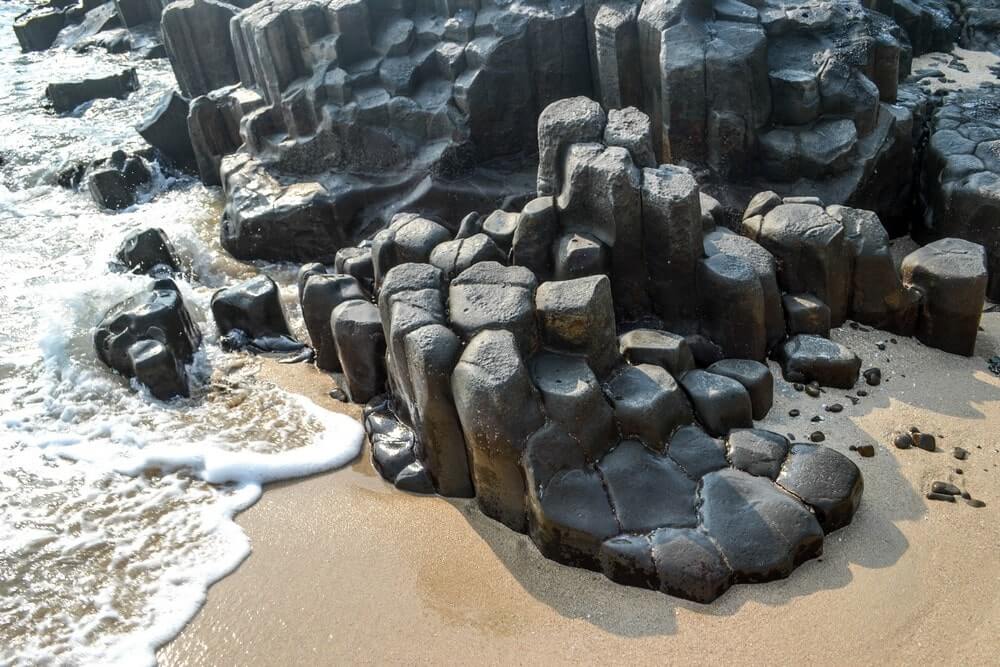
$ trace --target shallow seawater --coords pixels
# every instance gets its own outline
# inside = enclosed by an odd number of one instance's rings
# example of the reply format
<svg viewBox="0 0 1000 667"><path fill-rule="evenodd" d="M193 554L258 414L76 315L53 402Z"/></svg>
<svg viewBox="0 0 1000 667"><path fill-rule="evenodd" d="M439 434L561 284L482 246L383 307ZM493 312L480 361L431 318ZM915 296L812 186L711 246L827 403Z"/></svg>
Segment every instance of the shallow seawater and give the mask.
<svg viewBox="0 0 1000 667"><path fill-rule="evenodd" d="M11 26L24 4L3 2L0 6L0 296L0 664L151 664L156 647L176 634L203 602L208 585L236 567L249 552L249 541L231 517L259 497L262 483L326 470L346 463L358 453L362 434L356 423L254 379L252 359L220 352L208 305L214 289L264 270L283 283L283 297L293 300L292 266L248 266L232 260L220 249L216 235L222 195L193 181L156 174L155 184L136 206L116 214L99 210L86 194L58 188L54 176L68 160L104 158L117 148L139 148L144 144L133 127L174 83L168 61L129 61L129 56L61 51L21 55ZM110 306L147 286L149 278L109 273L106 267L115 248L127 231L153 225L163 228L196 277L178 282L205 340L192 368L193 397L162 403L100 364L92 350L93 329ZM99 100L61 118L42 108L47 82L112 72L126 65L137 67L142 88L125 100Z"/></svg>

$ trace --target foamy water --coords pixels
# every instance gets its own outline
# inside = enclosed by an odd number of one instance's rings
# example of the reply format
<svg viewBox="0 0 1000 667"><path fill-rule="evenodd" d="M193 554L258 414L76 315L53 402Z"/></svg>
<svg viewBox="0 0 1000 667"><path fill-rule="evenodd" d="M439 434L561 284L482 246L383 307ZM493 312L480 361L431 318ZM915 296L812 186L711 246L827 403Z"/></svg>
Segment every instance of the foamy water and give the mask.
<svg viewBox="0 0 1000 667"><path fill-rule="evenodd" d="M327 470L348 463L360 450L362 431L352 419L324 411L306 400L254 380L251 360L220 351L208 304L213 291L259 270L231 260L218 247L219 193L191 181L169 182L161 173L138 205L115 215L99 210L86 195L54 186L54 175L67 160L106 157L113 149L143 146L133 126L174 82L167 61L134 62L101 52L20 54L12 29L13 17L25 8L18 2L0 6L0 153L6 162L0 169L0 664L151 664L157 647L177 633L199 608L210 584L234 569L250 553L248 539L231 518L259 497L263 483ZM206 339L191 369L194 385L191 398L162 403L101 365L93 352L92 331L109 306L147 286L148 278L107 273L107 262L126 232L151 225L163 228L198 278L179 287ZM64 118L51 115L41 107L46 82L113 71L127 63L138 67L142 89L127 100L100 100ZM263 267L285 285L284 296L292 302L291 267Z"/></svg>

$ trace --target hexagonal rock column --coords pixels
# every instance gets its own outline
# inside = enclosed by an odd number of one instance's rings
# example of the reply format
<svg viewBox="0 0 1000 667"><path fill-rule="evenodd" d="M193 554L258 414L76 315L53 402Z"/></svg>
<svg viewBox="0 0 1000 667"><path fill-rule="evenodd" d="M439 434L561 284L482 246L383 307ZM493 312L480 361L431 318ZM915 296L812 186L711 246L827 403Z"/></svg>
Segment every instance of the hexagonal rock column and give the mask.
<svg viewBox="0 0 1000 667"><path fill-rule="evenodd" d="M987 287L986 253L982 245L959 239L946 238L927 245L904 258L902 266L903 282L920 290L923 296L917 330L917 338L927 345L970 357L973 353Z"/></svg>
<svg viewBox="0 0 1000 667"><path fill-rule="evenodd" d="M236 285L219 290L212 296L211 307L219 332L224 336L236 330L241 331L251 339L291 336L281 303L278 288L270 277L262 274Z"/></svg>
<svg viewBox="0 0 1000 667"><path fill-rule="evenodd" d="M701 311L701 329L714 342L722 348L724 354L729 357L742 357L761 360L766 357L768 346L766 323L766 303L763 288L757 274L749 264L738 257L724 254L717 254L699 262L697 274L698 288L702 296Z"/></svg>
<svg viewBox="0 0 1000 667"><path fill-rule="evenodd" d="M775 358L781 364L784 379L789 382L806 383L816 381L822 385L847 389L853 387L859 376L861 361L851 350L835 342L818 336L801 334L790 338L775 350Z"/></svg>
<svg viewBox="0 0 1000 667"><path fill-rule="evenodd" d="M606 390L622 437L638 439L652 450L664 451L675 429L692 422L694 418L692 407L685 393L671 375L663 367L646 364L622 367L607 384Z"/></svg>
<svg viewBox="0 0 1000 667"><path fill-rule="evenodd" d="M813 293L830 307L832 326L839 326L847 317L851 281L851 257L846 244L843 226L817 205L795 203L775 206L762 215L749 215L752 211L749 207L743 222L743 233L763 246L778 260L778 282L785 291L793 293Z"/></svg>
<svg viewBox="0 0 1000 667"><path fill-rule="evenodd" d="M406 263L427 263L432 252L439 244L451 240L451 235L447 229L435 222L410 213L401 213L393 217L388 228L377 233L373 239L372 252L376 287L380 287L388 271L394 267Z"/></svg>
<svg viewBox="0 0 1000 667"><path fill-rule="evenodd" d="M536 280L533 274L525 267L507 267L492 261L473 265L450 282L448 300L450 324L459 336L468 341L482 330L506 330L512 333L522 353L527 357L534 351L538 339L534 309L534 295Z"/></svg>
<svg viewBox="0 0 1000 667"><path fill-rule="evenodd" d="M604 379L618 361L618 354L610 282L606 276L592 276L571 280L546 282L539 286L535 296L537 318L544 343L554 349L584 356L597 376Z"/></svg>
<svg viewBox="0 0 1000 667"><path fill-rule="evenodd" d="M681 331L690 330L697 317L699 302L695 275L698 261L703 254L701 212L698 186L692 173L686 168L664 165L657 169L644 169L642 184L642 230L648 289L654 310L669 328Z"/></svg>
<svg viewBox="0 0 1000 667"><path fill-rule="evenodd" d="M331 313L328 326L331 332L330 340L338 361L338 367L342 369L346 382L346 392L353 403L365 403L384 391L385 383L385 356L386 344L377 307L367 300L351 299L338 304Z"/></svg>
<svg viewBox="0 0 1000 667"><path fill-rule="evenodd" d="M367 295L357 280L349 275L319 274L306 277L301 293L300 300L302 315L314 349L316 366L322 370L339 371L341 368L331 326L331 316L336 307L347 301L354 300L368 301Z"/></svg>
<svg viewBox="0 0 1000 667"><path fill-rule="evenodd" d="M529 436L543 425L545 419L541 407L541 401L522 359L516 338L510 331L484 330L475 335L464 350L452 376L451 384L456 407L466 440L477 501L484 513L519 532L526 532L526 487L520 460Z"/></svg>
<svg viewBox="0 0 1000 667"><path fill-rule="evenodd" d="M664 367L673 377L679 377L688 371L696 367L693 355L685 339L673 333L652 329L636 329L619 336L619 351L626 361L632 365L649 364Z"/></svg>
<svg viewBox="0 0 1000 667"><path fill-rule="evenodd" d="M746 388L738 381L728 377L700 370L693 370L682 376L681 383L693 405L699 421L709 434L722 437L732 429L752 426L752 404Z"/></svg>

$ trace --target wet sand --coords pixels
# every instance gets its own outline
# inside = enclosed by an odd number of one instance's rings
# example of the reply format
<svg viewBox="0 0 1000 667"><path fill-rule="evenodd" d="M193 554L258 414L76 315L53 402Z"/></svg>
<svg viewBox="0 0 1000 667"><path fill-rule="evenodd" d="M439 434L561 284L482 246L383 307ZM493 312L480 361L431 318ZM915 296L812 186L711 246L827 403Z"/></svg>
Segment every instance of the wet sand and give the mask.
<svg viewBox="0 0 1000 667"><path fill-rule="evenodd" d="M866 367L881 366L886 383L869 391L856 407L837 389L813 400L777 378L775 407L763 425L801 440L817 428L825 432L827 444L855 460L865 475L865 497L852 525L827 537L824 557L804 564L788 579L767 584L736 586L712 605L695 604L650 591L619 586L599 575L546 561L527 539L482 516L473 502L413 496L395 490L376 475L366 455L344 470L274 487L237 520L250 536L254 552L235 573L213 587L199 616L158 655L163 665L399 663L508 663L628 661L640 663L739 662L744 664L949 663L971 665L996 664L1000 653L1000 466L1000 379L987 372L985 359L1000 351L1000 313L986 313L975 357L967 359L931 350L908 338L876 349L890 334L839 329L832 336L858 352ZM326 396L331 380L310 367L265 364L262 375L331 409L346 409ZM937 479L952 481L987 503L985 508L926 500L924 494ZM937 452L895 449L890 442L894 429L912 425L939 436ZM873 443L875 458L861 458L848 447ZM951 456L955 445L972 452L965 462ZM843 403L841 414L824 413L823 403ZM793 406L803 411L797 419L786 416ZM809 420L817 413L826 419L817 425Z"/></svg>

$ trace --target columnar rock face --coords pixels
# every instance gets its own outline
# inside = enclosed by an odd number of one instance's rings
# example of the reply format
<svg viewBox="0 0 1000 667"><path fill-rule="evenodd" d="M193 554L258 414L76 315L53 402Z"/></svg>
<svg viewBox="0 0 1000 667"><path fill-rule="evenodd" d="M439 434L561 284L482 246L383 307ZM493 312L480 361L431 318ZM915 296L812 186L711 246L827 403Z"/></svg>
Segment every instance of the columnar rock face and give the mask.
<svg viewBox="0 0 1000 667"><path fill-rule="evenodd" d="M663 186L640 172L665 162L699 165L721 181L767 185L782 192L815 190L830 202L860 205L903 217L908 209L914 133L910 107L896 104L898 80L908 72L910 51L898 25L852 0L794 6L776 2L759 7L723 0L524 1L448 6L351 0L265 0L243 9L214 0L181 0L164 11L164 31L182 92L193 97L231 83L259 98L259 105L213 105L214 126L241 127L238 141L230 130L204 150L212 156L202 178L225 186L228 203L222 231L223 245L236 256L318 261L376 231L401 209L443 219L450 230L464 213L517 206L533 194L556 197L560 207L576 210L613 199L620 216L613 252L607 229L595 229L584 215L562 239L567 248L554 270L560 277L577 277L607 262L618 267L616 306L625 315L647 307L630 299L627 261L641 230L626 227L647 196L664 196ZM576 144L568 167L594 183L573 194L560 188L563 151ZM199 154L195 125L207 125L205 103L193 100L192 135ZM306 249L283 242L289 227L314 240ZM229 41L219 37L223 24L229 24ZM668 318L695 318L683 311ZM536 146L539 169L533 182Z"/></svg>
<svg viewBox="0 0 1000 667"><path fill-rule="evenodd" d="M564 563L602 571L613 580L708 602L734 584L784 577L798 564L821 553L823 533L846 524L859 502L863 482L854 464L834 451L814 446L794 448L782 435L752 428L771 409L774 379L762 360L785 333L776 258L751 239L705 230L703 200L689 171L678 167L639 168L637 162L649 143L617 128L606 133L609 119L583 98L560 102L542 114L540 143L547 158L539 168L539 196L517 212L500 211L464 222L457 238L436 222L414 215L398 216L370 247L384 342L389 395L371 401L365 415L375 467L401 490L475 497L483 513L530 537L544 555ZM610 262L571 279L559 274L564 235L586 234L604 247ZM728 358L700 370L686 338L658 327L617 331L633 317L650 323L667 318ZM795 369L825 379L829 358L797 356ZM338 305L331 320L338 351L353 338L337 333L340 313L363 299ZM306 290L323 277L321 266L305 265L300 276ZM775 195L757 198L757 212L790 205ZM618 243L629 244L632 265L614 263ZM648 124L632 110L629 126L648 139ZM366 362L339 356L346 376ZM852 287L849 274L844 287L846 309ZM627 310L616 301L629 288ZM612 138L633 148L606 145ZM850 275L850 252L841 246Z"/></svg>
<svg viewBox="0 0 1000 667"><path fill-rule="evenodd" d="M922 225L915 225L914 236L924 242L947 237L961 238L985 246L990 277L987 293L991 300L1000 300L1000 171L997 149L1000 145L1000 106L997 102L998 91L993 87L962 94L952 94L935 113L925 164L926 217Z"/></svg>

